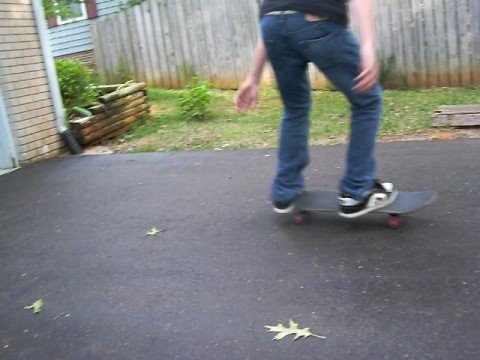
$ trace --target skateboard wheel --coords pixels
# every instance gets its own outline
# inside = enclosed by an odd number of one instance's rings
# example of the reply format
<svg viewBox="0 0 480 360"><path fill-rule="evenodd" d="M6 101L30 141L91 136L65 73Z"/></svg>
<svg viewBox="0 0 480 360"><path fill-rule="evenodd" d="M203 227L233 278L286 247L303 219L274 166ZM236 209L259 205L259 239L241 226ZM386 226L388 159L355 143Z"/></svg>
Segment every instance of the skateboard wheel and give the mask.
<svg viewBox="0 0 480 360"><path fill-rule="evenodd" d="M305 214L301 213L296 213L293 218L293 222L297 225L301 225L305 224L306 220L306 218Z"/></svg>
<svg viewBox="0 0 480 360"><path fill-rule="evenodd" d="M388 219L388 226L392 229L397 229L401 227L402 225L402 219L397 215L391 214Z"/></svg>

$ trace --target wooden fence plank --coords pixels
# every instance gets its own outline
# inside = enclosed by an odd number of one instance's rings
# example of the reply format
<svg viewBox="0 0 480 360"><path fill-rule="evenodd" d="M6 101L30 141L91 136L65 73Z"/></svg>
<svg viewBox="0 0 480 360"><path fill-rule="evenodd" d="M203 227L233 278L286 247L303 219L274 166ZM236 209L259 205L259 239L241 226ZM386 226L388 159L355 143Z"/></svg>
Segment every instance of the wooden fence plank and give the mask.
<svg viewBox="0 0 480 360"><path fill-rule="evenodd" d="M393 41L392 43L395 55L397 59L397 66L396 68L397 72L396 76L397 78L396 85L403 87L408 86L408 80L405 76L407 64L405 62L406 57L404 55L403 47L401 39L404 39L402 32L401 33L402 19L400 17L402 13L402 2L395 2L391 1L389 4L390 7L389 11L391 15L392 25L392 37ZM409 41L406 38L405 41Z"/></svg>
<svg viewBox="0 0 480 360"><path fill-rule="evenodd" d="M112 54L112 42L115 40L112 38L112 34L113 35L108 22L104 22L103 25L102 33L107 33L106 37L104 41L104 48L105 54L107 58L106 60L107 68L106 66L107 71L107 75L108 83L112 82L113 80L115 69L115 65L113 57L114 57L114 54Z"/></svg>
<svg viewBox="0 0 480 360"><path fill-rule="evenodd" d="M220 75L222 84L222 88L228 88L228 80L226 76L226 71L225 67L231 65L231 51L230 47L231 33L230 33L227 25L227 21L236 21L234 20L227 20L228 12L224 0L215 0L216 6L217 16L218 22L212 22L218 27L214 30L217 35L217 40L220 40L221 45L219 49L219 56L217 59L217 66L221 71ZM231 72L229 76L232 76Z"/></svg>
<svg viewBox="0 0 480 360"><path fill-rule="evenodd" d="M138 50L141 55L140 61L144 75L143 75L149 84L153 84L153 71L151 61L149 54L147 39L145 28L145 6L147 5L147 1L138 6L134 7L135 20L138 39Z"/></svg>
<svg viewBox="0 0 480 360"><path fill-rule="evenodd" d="M126 16L128 24L128 40L131 44L132 57L133 61L134 75L136 80L145 79L142 69L141 59L141 55L138 46L139 42L137 37L136 22L134 13L134 9L128 9L126 12ZM112 21L113 21L114 17L111 17Z"/></svg>
<svg viewBox="0 0 480 360"><path fill-rule="evenodd" d="M449 54L449 73L450 85L455 86L461 85L460 71L460 59L458 43L457 28L457 10L458 0L449 0L446 2L447 18L447 34Z"/></svg>
<svg viewBox="0 0 480 360"><path fill-rule="evenodd" d="M118 15L118 21L117 19L118 27L117 40L121 45L121 54L119 54L120 58L120 63L122 63L129 75L133 75L135 73L133 56L132 47L132 42L129 37L127 17L125 12L120 12ZM131 78L127 80L132 80L132 76L128 76Z"/></svg>
<svg viewBox="0 0 480 360"><path fill-rule="evenodd" d="M412 11L413 15L413 29L412 29L414 36L416 39L416 46L413 50L418 52L418 57L419 75L417 79L416 87L421 87L423 83L428 85L428 64L426 52L425 39L425 12L423 9L423 1L419 3L417 0L413 0L411 6Z"/></svg>
<svg viewBox="0 0 480 360"><path fill-rule="evenodd" d="M213 39L213 31L212 26L208 26L211 22L210 13L211 3L207 0L197 0L199 1L194 1L195 5L196 16L198 19L194 30L199 34L196 34L198 51L200 59L200 72L204 78L212 82L213 86L217 87L215 66L214 61L214 55L211 50L216 48L216 45Z"/></svg>
<svg viewBox="0 0 480 360"><path fill-rule="evenodd" d="M101 52L101 47L97 47L95 53L94 51L95 57L96 69L101 78L105 78L105 66L103 62L104 61L104 57ZM95 44L99 44L101 42L100 37L98 33L98 26L94 26L93 28L92 26L92 38Z"/></svg>
<svg viewBox="0 0 480 360"><path fill-rule="evenodd" d="M473 76L473 84L480 84L480 5L478 0L470 0L470 6L472 14L472 25L471 29L472 33L472 42L473 62L473 66L472 70Z"/></svg>
<svg viewBox="0 0 480 360"><path fill-rule="evenodd" d="M444 85L450 85L449 78L449 62L448 56L449 52L448 43L447 31L446 12L446 6L445 4L447 0L436 0L434 7L437 17L437 35L440 40L439 43L439 65L440 83Z"/></svg>
<svg viewBox="0 0 480 360"><path fill-rule="evenodd" d="M245 77L245 72L248 71L249 66L249 62L251 62L252 57L243 50L252 45L249 43L250 33L250 29L253 25L252 22L257 19L252 19L252 13L249 12L247 1L243 1L239 3L238 21L231 22L233 26L233 30L236 37L240 40L233 43L235 50L235 56L234 54L236 68L235 73L235 83L241 83Z"/></svg>
<svg viewBox="0 0 480 360"><path fill-rule="evenodd" d="M151 7L152 31L153 41L151 46L154 46L156 51L156 61L157 73L158 79L156 79L156 86L161 87L170 87L170 77L167 64L165 47L164 46L164 42L162 38L162 30L160 20L161 19L160 15L159 2L155 1L151 3Z"/></svg>
<svg viewBox="0 0 480 360"><path fill-rule="evenodd" d="M148 2L148 1L141 4L143 15L143 24L145 40L149 61L149 65L151 69L150 73L151 79L150 83L158 87L160 86L160 75L158 50L156 45L155 38L154 26L152 18L152 12L153 2Z"/></svg>
<svg viewBox="0 0 480 360"><path fill-rule="evenodd" d="M180 16L184 16L186 21L183 27L185 30L185 37L187 44L189 59L186 70L187 80L190 81L193 76L197 75L204 79L206 75L202 72L201 59L201 54L210 51L199 48L200 37L197 31L203 26L197 17L196 18L195 6L192 0L182 0L178 7L180 11Z"/></svg>
<svg viewBox="0 0 480 360"><path fill-rule="evenodd" d="M163 30L163 34L164 48L166 52L167 61L167 65L170 73L170 82L172 88L177 88L181 87L176 58L176 51L172 38L174 36L172 30L170 26L169 17L169 8L170 8L168 0L161 1L159 9L161 18L160 21L162 25Z"/></svg>
<svg viewBox="0 0 480 360"><path fill-rule="evenodd" d="M435 10L433 4L433 0L424 0L422 9L424 16L424 29L422 45L425 54L427 71L426 80L426 86L436 86L439 84L438 73L438 38L437 31L435 27Z"/></svg>
<svg viewBox="0 0 480 360"><path fill-rule="evenodd" d="M189 83L191 75L193 74L194 64L191 51L191 47L195 45L190 42L187 33L186 22L192 21L191 20L188 15L189 8L188 7L188 3L185 10L183 6L184 0L169 0L175 5L171 8L174 10L172 19L175 19L175 25L177 33L176 41L177 40L176 48L177 47L182 49L180 60L178 64L180 72L182 75L183 84L185 85Z"/></svg>
<svg viewBox="0 0 480 360"><path fill-rule="evenodd" d="M470 43L469 34L469 29L471 20L469 10L467 6L467 0L457 0L457 8L456 15L457 25L456 34L459 57L459 62L460 70L459 72L460 84L464 85L468 85L471 81L470 76L470 66L469 41Z"/></svg>

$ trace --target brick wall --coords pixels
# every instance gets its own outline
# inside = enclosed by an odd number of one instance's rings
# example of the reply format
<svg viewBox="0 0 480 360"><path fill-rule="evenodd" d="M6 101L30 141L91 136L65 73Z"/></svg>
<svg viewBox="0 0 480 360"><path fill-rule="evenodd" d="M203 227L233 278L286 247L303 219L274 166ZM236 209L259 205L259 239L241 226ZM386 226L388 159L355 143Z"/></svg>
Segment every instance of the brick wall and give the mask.
<svg viewBox="0 0 480 360"><path fill-rule="evenodd" d="M66 59L70 59L81 60L85 66L89 67L91 69L96 73L96 67L94 50L90 50L88 51L80 52L72 54L56 57L55 56L55 60Z"/></svg>
<svg viewBox="0 0 480 360"><path fill-rule="evenodd" d="M29 162L57 156L67 150L56 129L54 110L49 89L33 12L32 0L0 0L0 79L9 119L19 158L21 162Z"/></svg>

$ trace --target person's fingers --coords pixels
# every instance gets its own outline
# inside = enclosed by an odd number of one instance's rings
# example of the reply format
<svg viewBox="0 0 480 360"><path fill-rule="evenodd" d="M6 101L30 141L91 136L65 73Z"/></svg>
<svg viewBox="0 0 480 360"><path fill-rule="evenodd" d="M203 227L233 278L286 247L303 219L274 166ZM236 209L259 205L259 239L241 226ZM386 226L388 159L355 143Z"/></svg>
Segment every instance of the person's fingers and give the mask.
<svg viewBox="0 0 480 360"><path fill-rule="evenodd" d="M356 85L354 86L354 90L358 92L365 92L373 88L376 84L378 80L378 73L375 66L368 68L361 72L355 79Z"/></svg>
<svg viewBox="0 0 480 360"><path fill-rule="evenodd" d="M234 101L234 102L236 106L236 110L241 113L244 113L245 111L245 102L244 95L242 90L239 90L235 96Z"/></svg>
<svg viewBox="0 0 480 360"><path fill-rule="evenodd" d="M243 114L250 110L254 109L258 102L258 97L256 91L253 89L247 87L241 88L237 92L234 98L234 102L236 106L237 111Z"/></svg>
<svg viewBox="0 0 480 360"><path fill-rule="evenodd" d="M237 111L243 114L247 112L249 110L255 107L256 103L255 99L253 98L248 94L244 94L240 93L235 96L235 103Z"/></svg>
<svg viewBox="0 0 480 360"><path fill-rule="evenodd" d="M256 103L256 98L253 96L250 95L245 99L244 104L244 110L245 112L249 110L253 110L256 106L257 102Z"/></svg>

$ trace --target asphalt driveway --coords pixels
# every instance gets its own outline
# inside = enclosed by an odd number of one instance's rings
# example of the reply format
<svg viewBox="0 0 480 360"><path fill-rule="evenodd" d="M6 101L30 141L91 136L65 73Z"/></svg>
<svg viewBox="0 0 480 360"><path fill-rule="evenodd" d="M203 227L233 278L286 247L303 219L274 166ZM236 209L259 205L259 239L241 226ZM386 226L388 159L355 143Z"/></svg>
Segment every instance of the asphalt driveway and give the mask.
<svg viewBox="0 0 480 360"><path fill-rule="evenodd" d="M205 360L228 359L358 359L478 359L480 350L480 140L379 144L380 176L404 190L433 189L439 192L439 200L433 205L407 217L404 228L389 230L382 215L372 215L356 220L343 220L332 214L315 215L306 226L293 225L290 216L276 216L267 201L270 180L275 168L275 149L213 152L189 152L65 157L27 166L0 178L0 359L198 359ZM334 188L342 172L345 145L312 148L312 162L307 172L309 188ZM273 333L266 333L265 325L287 324L289 318L327 339L307 338L292 342L292 336L272 343ZM23 307L43 298L44 306L38 315ZM152 237L144 234L154 226L161 231Z"/></svg>

